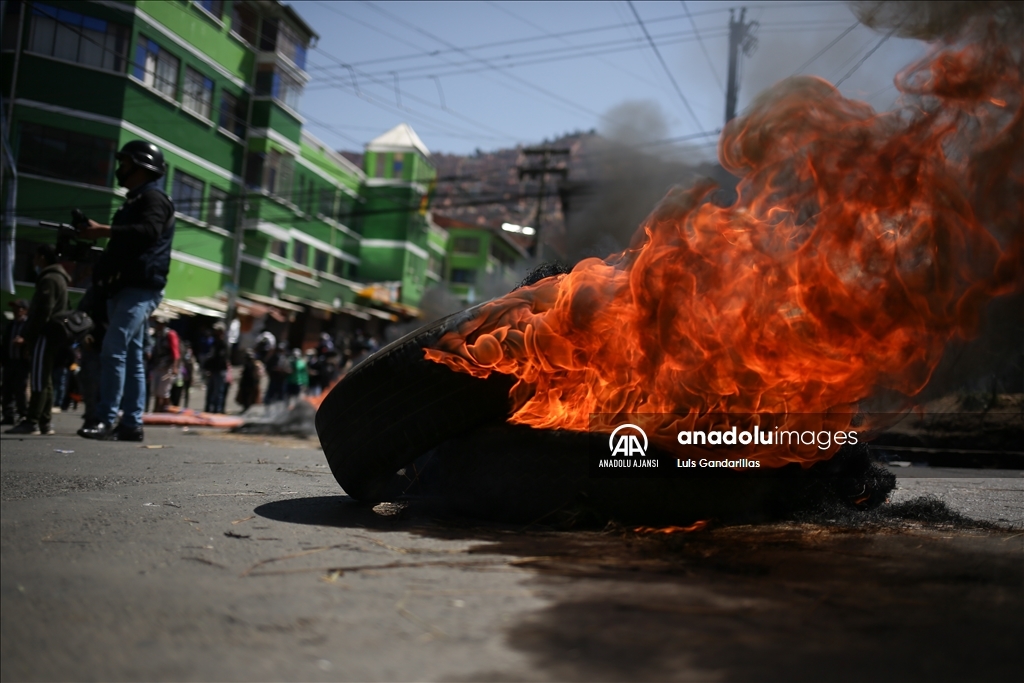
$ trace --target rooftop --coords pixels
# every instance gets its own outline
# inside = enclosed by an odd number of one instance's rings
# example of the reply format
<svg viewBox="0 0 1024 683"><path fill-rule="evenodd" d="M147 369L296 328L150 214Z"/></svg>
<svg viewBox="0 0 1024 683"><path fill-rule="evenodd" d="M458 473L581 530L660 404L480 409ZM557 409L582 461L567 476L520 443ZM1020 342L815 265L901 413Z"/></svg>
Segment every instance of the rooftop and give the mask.
<svg viewBox="0 0 1024 683"><path fill-rule="evenodd" d="M429 150L408 123L402 123L367 143L367 151L398 151L415 150L427 157L431 156Z"/></svg>

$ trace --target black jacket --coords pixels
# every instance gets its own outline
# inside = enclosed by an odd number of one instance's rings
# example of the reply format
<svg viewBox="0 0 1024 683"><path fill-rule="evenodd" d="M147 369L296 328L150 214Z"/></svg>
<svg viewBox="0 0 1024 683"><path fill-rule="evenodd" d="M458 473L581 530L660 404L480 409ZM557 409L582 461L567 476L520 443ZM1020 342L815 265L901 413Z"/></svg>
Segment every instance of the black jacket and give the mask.
<svg viewBox="0 0 1024 683"><path fill-rule="evenodd" d="M30 303L24 337L29 344L34 344L36 339L47 331L47 326L54 314L68 310L68 286L71 278L60 264L54 264L45 267L40 271Z"/></svg>
<svg viewBox="0 0 1024 683"><path fill-rule="evenodd" d="M175 224L173 203L161 189L157 180L129 191L124 204L115 214L111 222L112 235L102 256L93 271L93 283L108 295L127 287L158 290L166 287Z"/></svg>
<svg viewBox="0 0 1024 683"><path fill-rule="evenodd" d="M13 343L14 338L19 337L25 338L25 329L27 325L27 318L23 320L14 319L5 327L3 335L0 338L0 361L6 364L12 361L20 361L24 360L24 344L18 345Z"/></svg>

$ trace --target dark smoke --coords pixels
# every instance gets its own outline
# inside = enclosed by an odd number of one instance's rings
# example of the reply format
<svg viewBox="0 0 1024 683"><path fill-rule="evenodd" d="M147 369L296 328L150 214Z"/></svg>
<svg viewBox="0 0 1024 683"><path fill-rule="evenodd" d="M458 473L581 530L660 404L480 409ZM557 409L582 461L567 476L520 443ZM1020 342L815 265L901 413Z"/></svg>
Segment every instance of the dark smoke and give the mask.
<svg viewBox="0 0 1024 683"><path fill-rule="evenodd" d="M646 217L672 187L680 185L690 186L702 178L710 177L727 191L735 187L736 180L716 163L708 161L714 152L678 146L665 142L669 128L657 103L630 101L613 107L604 118L606 123L581 160L582 169L573 168L573 175L587 178L567 217L566 233L559 245L564 256L570 264L589 257L603 258L626 249Z"/></svg>
<svg viewBox="0 0 1024 683"><path fill-rule="evenodd" d="M257 406L242 415L246 420L244 424L231 430L235 433L286 436L294 436L302 438L316 436L315 418L316 408L306 400L299 400L291 406L283 402L262 406Z"/></svg>
<svg viewBox="0 0 1024 683"><path fill-rule="evenodd" d="M872 1L850 1L850 7L858 19L867 26L880 31L894 30L897 36L928 41L953 38L970 29L972 23L978 19L994 21L1006 41L1021 40L1021 28L1024 24L1024 4L1019 2L964 0L929 2L900 0L894 1Z"/></svg>

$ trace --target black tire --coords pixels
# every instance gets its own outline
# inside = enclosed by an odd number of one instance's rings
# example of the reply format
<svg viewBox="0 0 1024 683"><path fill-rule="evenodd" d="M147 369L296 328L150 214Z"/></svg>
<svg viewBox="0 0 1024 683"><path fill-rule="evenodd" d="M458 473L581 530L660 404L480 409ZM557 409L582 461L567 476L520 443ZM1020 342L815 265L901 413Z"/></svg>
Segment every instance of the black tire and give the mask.
<svg viewBox="0 0 1024 683"><path fill-rule="evenodd" d="M424 349L461 323L475 316L479 306L452 315L406 336L381 349L351 371L334 388L320 406L315 419L318 436L332 472L343 489L356 500L372 502L380 500L386 486L396 473L423 453L448 439L472 430L485 423L506 420L510 413L509 392L515 381L512 377L496 373L485 379L452 371L443 365L424 359Z"/></svg>

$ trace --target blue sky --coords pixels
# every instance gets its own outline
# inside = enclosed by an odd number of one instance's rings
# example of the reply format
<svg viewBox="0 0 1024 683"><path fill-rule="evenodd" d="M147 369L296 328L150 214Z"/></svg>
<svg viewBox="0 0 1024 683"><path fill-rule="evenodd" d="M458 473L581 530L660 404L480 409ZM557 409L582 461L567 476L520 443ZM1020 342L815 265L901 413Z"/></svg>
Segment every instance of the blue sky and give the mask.
<svg viewBox="0 0 1024 683"><path fill-rule="evenodd" d="M697 135L720 128L723 124L730 8L747 7L746 20L758 22L756 52L741 59L739 105L740 111L760 91L797 72L817 75L839 85L844 95L866 100L877 109L891 108L898 94L892 84L896 72L925 53L926 45L917 41L889 38L860 25L844 2L729 3L725 2L302 2L292 5L321 36L306 65L312 77L299 107L310 131L337 149L361 150L367 141L401 122L409 123L433 152L463 153L538 142L574 130L613 130L624 103L643 102L648 116L637 120L641 138L656 140ZM695 137L696 153L713 153L715 136ZM657 47L657 54L648 41L644 29Z"/></svg>

